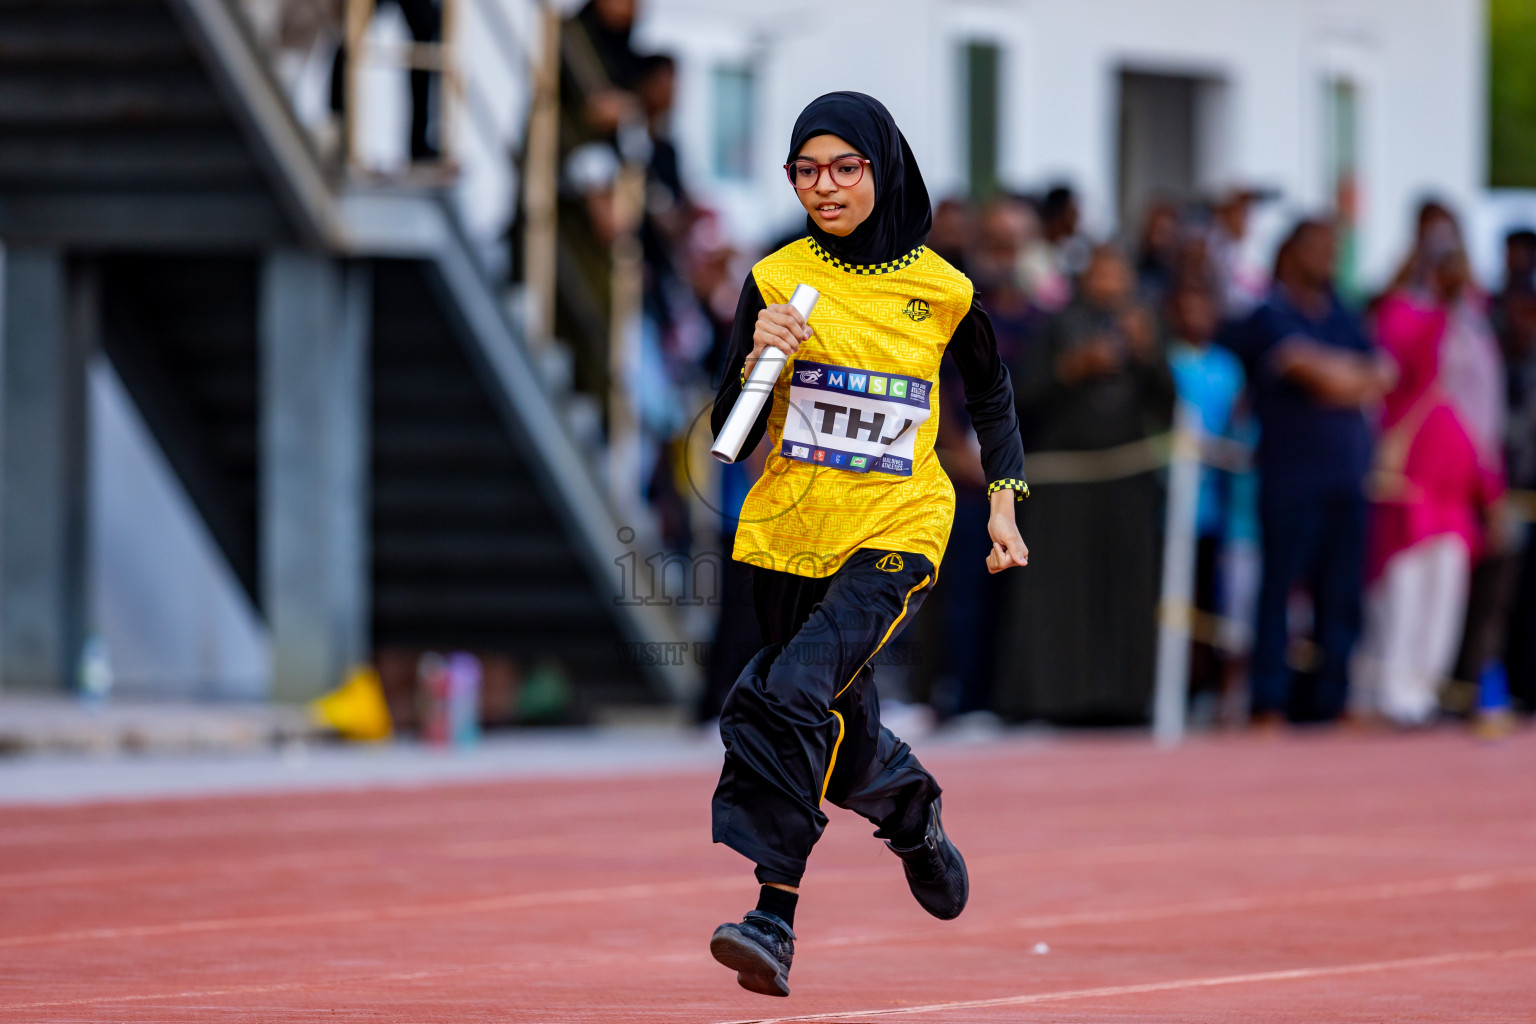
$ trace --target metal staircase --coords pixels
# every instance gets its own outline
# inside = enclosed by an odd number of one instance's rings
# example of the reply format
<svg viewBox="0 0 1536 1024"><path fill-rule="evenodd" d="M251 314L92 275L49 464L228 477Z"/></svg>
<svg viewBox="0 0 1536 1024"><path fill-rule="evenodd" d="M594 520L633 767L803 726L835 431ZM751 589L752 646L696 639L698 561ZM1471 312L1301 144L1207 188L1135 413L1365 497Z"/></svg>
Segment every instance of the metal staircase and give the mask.
<svg viewBox="0 0 1536 1024"><path fill-rule="evenodd" d="M0 229L8 240L82 242L100 246L217 243L233 238L256 243L293 236L293 223L284 220L259 157L226 104L173 7L160 0L6 0L0 4Z"/></svg>
<svg viewBox="0 0 1536 1024"><path fill-rule="evenodd" d="M692 669L678 665L636 666L618 653L621 644L683 641L669 607L617 601L619 559L646 542L645 525L612 508L535 367L539 362L518 335L447 196L435 190L347 185L322 165L232 0L0 0L0 237L8 245L54 246L89 265L99 310L101 342L238 578L258 598L258 361L256 291L261 253L274 246L304 246L371 269L372 623L374 645L493 649L530 659L557 655L597 694L626 700L682 698L695 685ZM619 542L620 526L639 528L633 546Z"/></svg>
<svg viewBox="0 0 1536 1024"><path fill-rule="evenodd" d="M614 696L613 650L591 641L607 632L613 606L588 581L576 549L564 539L565 528L555 507L540 498L539 481L465 352L443 349L437 319L423 313L432 307L430 275L422 262L397 260L376 264L373 363L373 634L379 645L506 647L555 655L580 678Z"/></svg>

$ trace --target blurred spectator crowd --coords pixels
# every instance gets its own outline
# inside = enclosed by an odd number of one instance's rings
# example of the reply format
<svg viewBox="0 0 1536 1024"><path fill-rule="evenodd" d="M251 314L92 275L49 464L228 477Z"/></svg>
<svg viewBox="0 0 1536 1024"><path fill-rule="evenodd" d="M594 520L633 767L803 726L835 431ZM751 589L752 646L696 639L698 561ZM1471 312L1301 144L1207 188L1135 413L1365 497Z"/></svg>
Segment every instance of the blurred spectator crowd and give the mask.
<svg viewBox="0 0 1536 1024"><path fill-rule="evenodd" d="M1383 292L1352 303L1335 288L1342 227L1327 217L1294 223L1268 268L1243 263L1249 217L1262 192L1236 189L1212 201L1152 202L1129 245L1080 235L1074 195L1063 186L1038 197L1003 195L981 204L941 203L932 245L972 276L1012 372L1035 492L1020 514L1033 559L1029 572L988 578L981 564L986 508L980 466L951 380L940 447L961 503L926 642L934 653L918 679L941 718L982 710L1011 718L1091 724L1146 720L1160 616L1184 616L1191 625L1190 689L1195 720L1222 724L1334 721L1416 728L1487 701L1536 708L1536 548L1528 540L1536 475L1536 232L1509 233L1504 277L1491 292L1474 281L1458 217L1442 202L1424 201L1400 268ZM1194 609L1158 608L1167 472L1158 462L1178 404L1203 439Z"/></svg>
<svg viewBox="0 0 1536 1024"><path fill-rule="evenodd" d="M941 378L939 454L956 488L957 510L941 584L904 642L886 653L882 679L945 719L978 714L1073 724L1136 723L1148 718L1160 616L1183 615L1191 625L1190 704L1196 721L1227 725L1349 720L1415 728L1504 692L1527 712L1536 707L1536 545L1529 541L1536 477L1536 231L1509 234L1504 279L1486 288L1473 278L1460 223L1447 205L1424 201L1400 269L1382 293L1361 299L1335 288L1343 226L1323 217L1296 222L1268 266L1247 262L1249 217L1266 194L1245 188L1197 201L1154 200L1127 238L1093 239L1082 231L1077 196L1064 184L1040 194L939 202L929 245L972 278L1013 378L1033 494L1019 509L1032 564L1026 571L987 575L986 486L957 375ZM609 391L617 243L626 229L624 169L643 172L643 196L631 218L643 265L634 399L640 427L643 490L669 549L696 557L704 547L729 555L733 517L763 455L702 482L689 467L688 432L719 376L737 293L753 257L730 246L717 217L690 197L669 132L674 61L631 48L635 0L592 0L565 24L560 99L560 287L555 334L574 343L577 387L600 395ZM1159 610L1169 439L1176 417L1202 436L1194 608ZM725 557L719 619L699 716L707 720L758 642L745 572Z"/></svg>

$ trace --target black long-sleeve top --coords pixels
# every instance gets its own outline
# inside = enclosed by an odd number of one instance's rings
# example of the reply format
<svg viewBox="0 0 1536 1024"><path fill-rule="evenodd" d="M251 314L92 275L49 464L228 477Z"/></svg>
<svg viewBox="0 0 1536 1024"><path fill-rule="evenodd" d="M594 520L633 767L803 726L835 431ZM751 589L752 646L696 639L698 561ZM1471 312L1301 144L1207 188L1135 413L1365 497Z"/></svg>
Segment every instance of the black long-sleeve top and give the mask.
<svg viewBox="0 0 1536 1024"><path fill-rule="evenodd" d="M1028 493L1024 480L1024 452L1009 373L999 355L992 323L980 303L973 298L970 308L958 324L946 348L960 374L964 386L965 405L978 438L989 492L1010 487L1020 499ZM752 274L747 275L736 310L728 350L711 415L711 428L717 436L742 390L740 372L753 348L753 337L759 312L767 307ZM743 458L757 447L766 429L773 402L769 397L740 450Z"/></svg>

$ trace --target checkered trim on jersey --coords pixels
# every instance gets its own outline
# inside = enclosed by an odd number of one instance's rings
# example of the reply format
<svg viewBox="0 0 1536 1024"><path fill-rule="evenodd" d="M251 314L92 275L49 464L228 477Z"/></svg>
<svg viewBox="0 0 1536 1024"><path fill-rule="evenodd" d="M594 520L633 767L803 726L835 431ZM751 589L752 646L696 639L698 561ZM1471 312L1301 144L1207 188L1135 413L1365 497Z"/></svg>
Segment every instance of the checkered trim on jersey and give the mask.
<svg viewBox="0 0 1536 1024"><path fill-rule="evenodd" d="M987 493L989 498L993 493L1003 489L1013 489L1017 500L1021 500L1029 496L1030 492L1027 484L1023 479L1005 478L993 482L988 486Z"/></svg>
<svg viewBox="0 0 1536 1024"><path fill-rule="evenodd" d="M847 273L859 275L881 275L891 273L902 269L917 261L925 251L925 246L919 246L897 260L873 265L858 265L847 263L835 257L822 248L812 237L807 240L814 255L830 265Z"/></svg>

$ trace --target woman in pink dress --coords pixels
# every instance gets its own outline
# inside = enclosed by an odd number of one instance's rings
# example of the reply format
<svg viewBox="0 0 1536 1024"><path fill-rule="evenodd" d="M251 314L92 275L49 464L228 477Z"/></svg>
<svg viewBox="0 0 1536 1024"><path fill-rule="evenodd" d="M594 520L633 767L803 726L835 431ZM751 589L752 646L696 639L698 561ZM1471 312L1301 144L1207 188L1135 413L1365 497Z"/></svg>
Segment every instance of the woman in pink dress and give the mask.
<svg viewBox="0 0 1536 1024"><path fill-rule="evenodd" d="M1483 546L1485 516L1503 490L1501 468L1476 439L1478 431L1463 413L1468 397L1447 384L1447 348L1457 342L1457 318L1468 297L1470 281L1466 254L1459 244L1427 247L1423 254L1423 288L1401 288L1384 299L1377 313L1380 346L1398 363L1399 380L1385 399L1371 488L1373 503L1367 570L1366 621L1353 703L1358 714L1380 714L1400 726L1427 724L1436 712L1439 685L1451 670L1461 632L1472 562Z"/></svg>

